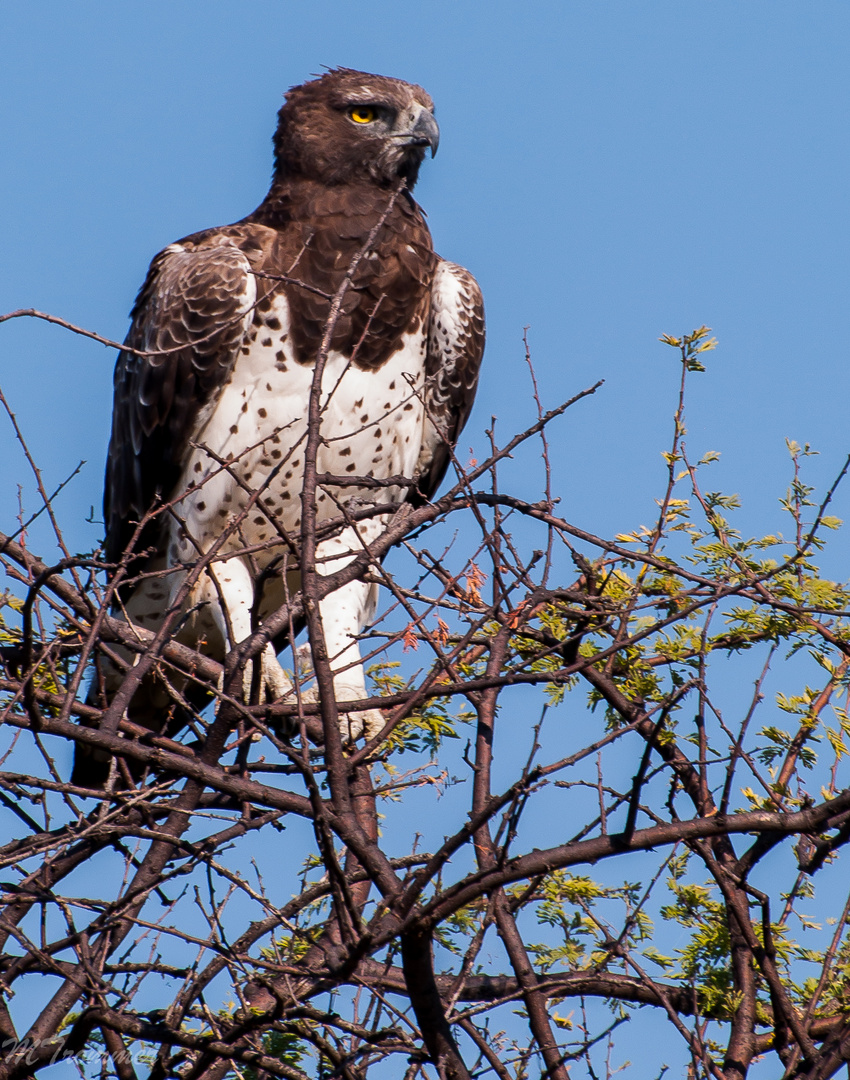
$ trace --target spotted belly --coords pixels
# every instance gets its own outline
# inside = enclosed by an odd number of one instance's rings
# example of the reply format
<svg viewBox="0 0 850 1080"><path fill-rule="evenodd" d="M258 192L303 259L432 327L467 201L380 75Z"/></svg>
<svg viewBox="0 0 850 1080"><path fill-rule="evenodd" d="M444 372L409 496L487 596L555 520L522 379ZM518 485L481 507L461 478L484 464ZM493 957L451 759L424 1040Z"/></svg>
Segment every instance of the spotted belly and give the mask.
<svg viewBox="0 0 850 1080"><path fill-rule="evenodd" d="M169 561L190 561L208 548L246 507L254 492L260 492L225 551L274 541L282 530L296 540L301 522L301 498L309 400L314 368L294 360L289 340L287 303L282 296L271 312L251 328L229 380L216 401L189 458L180 487L189 491L176 509L183 527L171 531ZM402 346L378 369L362 370L338 353L328 355L322 382L322 441L317 458L318 472L342 476L386 478L395 475L413 477L422 442L424 417L421 396L427 340L421 330L403 340ZM398 502L405 495L401 489L324 485L316 495L318 521L340 516L340 507L354 499L378 503ZM280 543L254 556L261 568L280 554Z"/></svg>

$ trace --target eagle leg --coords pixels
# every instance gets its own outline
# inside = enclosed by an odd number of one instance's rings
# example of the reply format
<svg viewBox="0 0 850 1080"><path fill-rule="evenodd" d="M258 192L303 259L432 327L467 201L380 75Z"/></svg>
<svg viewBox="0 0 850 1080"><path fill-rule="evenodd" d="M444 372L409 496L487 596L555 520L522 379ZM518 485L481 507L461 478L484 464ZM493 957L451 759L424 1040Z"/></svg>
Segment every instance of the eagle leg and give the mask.
<svg viewBox="0 0 850 1080"><path fill-rule="evenodd" d="M356 712L344 712L342 703L345 699L346 688L336 688L337 701L340 711L340 726L343 742L354 742L363 735L367 742L377 736L385 725L385 719L380 710L373 709Z"/></svg>
<svg viewBox="0 0 850 1080"><path fill-rule="evenodd" d="M193 591L192 603L208 610L222 640L232 649L251 635L254 629L251 614L254 602L254 584L249 567L238 557L224 563L212 565ZM246 663L242 674L243 702L251 704L254 684L254 664L260 666L257 704L261 704L289 696L293 690L291 681L279 663L273 646L270 641L257 659ZM178 576L173 588L180 584Z"/></svg>
<svg viewBox="0 0 850 1080"><path fill-rule="evenodd" d="M378 600L378 584L353 581L332 592L319 603L326 648L334 678L335 695L338 704L368 697L358 639L359 634L374 618ZM358 536L352 528L345 529L340 536L321 542L317 547L317 566L320 574L328 575L345 565L372 538L367 534L371 523L367 523ZM386 722L380 710L374 709L357 712L345 711L340 707L340 728L344 741L354 741L364 735L368 741L380 732Z"/></svg>
<svg viewBox="0 0 850 1080"><path fill-rule="evenodd" d="M292 682L286 674L277 659L272 644L268 643L265 647L261 660L262 668L262 673L260 682L262 699L268 701L274 701L289 695L293 690Z"/></svg>
<svg viewBox="0 0 850 1080"><path fill-rule="evenodd" d="M243 673L243 702L251 705L254 682L254 664L259 663L260 667L259 688L257 704L262 704L284 698L293 692L292 683L278 661L271 643L268 642L258 660L246 663ZM223 674L220 681L219 692L223 689Z"/></svg>

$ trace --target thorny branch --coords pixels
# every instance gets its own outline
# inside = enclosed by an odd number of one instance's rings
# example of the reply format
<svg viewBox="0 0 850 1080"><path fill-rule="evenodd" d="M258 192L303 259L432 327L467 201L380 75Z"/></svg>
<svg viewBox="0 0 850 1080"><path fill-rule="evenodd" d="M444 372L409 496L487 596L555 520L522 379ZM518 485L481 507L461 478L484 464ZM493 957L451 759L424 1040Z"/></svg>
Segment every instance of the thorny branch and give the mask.
<svg viewBox="0 0 850 1080"><path fill-rule="evenodd" d="M9 581L0 623L0 813L10 825L1 843L0 1077L27 1077L68 1055L89 1075L180 1077L364 1078L379 1066L401 1076L566 1077L582 1063L590 1075L613 1075L617 1041L651 1009L669 1023L680 1047L638 1064L639 1075L657 1075L675 1052L695 1076L743 1078L762 1054L786 1077L832 1077L849 1061L847 889L839 890L827 931L808 913L821 880L830 882L850 835L850 792L847 785L850 592L815 568L839 479L818 504L803 481L798 447L786 506L792 533L745 540L733 529L733 500L701 486L711 455L693 465L685 446L686 385L712 343L705 328L673 339L682 368L663 490L652 525L607 540L558 516L552 425L599 384L546 412L533 377L535 421L500 446L491 427L488 454L465 468L458 459L445 494L421 507L347 500L348 489L407 488L407 480L320 473L322 377L337 314L377 224L333 298L311 394L300 534L288 536L267 506L264 488L244 492L248 508L267 514L273 534L265 544L225 553L224 560L269 549L301 559L301 587L219 663L176 640L190 586L218 553L198 557L161 632L131 625L115 607L117 592L150 573L132 544L118 567L68 549L44 481L4 398L36 483L38 506L0 536L0 556ZM373 666L369 696L344 708L382 709L385 728L368 744L344 745L319 606L330 593L364 577L382 584L385 604L368 636ZM297 699L245 705L240 692L246 667L267 645L286 641L300 683ZM186 721L185 729L151 733L126 718L126 706L143 675L155 669ZM70 748L76 743L115 755L117 780L106 795L69 784ZM316 553L321 541L367 522L371 530L348 564L327 573ZM86 693L91 658L100 653L124 668L123 685L109 703ZM510 493L514 457L528 476L535 446L541 446L543 496ZM730 704L723 666L754 661L748 697ZM29 534L42 513L53 525L56 558L39 558ZM333 492L337 518L316 522L318 490ZM153 507L150 515L181 514L179 500ZM643 886L629 882L640 858Z"/></svg>

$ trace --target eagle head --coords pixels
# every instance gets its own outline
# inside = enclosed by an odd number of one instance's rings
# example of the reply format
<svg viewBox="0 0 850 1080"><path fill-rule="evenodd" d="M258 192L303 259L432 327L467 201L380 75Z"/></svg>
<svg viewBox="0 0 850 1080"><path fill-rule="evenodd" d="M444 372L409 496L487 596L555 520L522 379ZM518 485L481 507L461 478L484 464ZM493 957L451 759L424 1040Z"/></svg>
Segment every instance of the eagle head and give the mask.
<svg viewBox="0 0 850 1080"><path fill-rule="evenodd" d="M279 114L279 120L274 139L276 177L281 178L298 175L331 184L367 181L387 186L404 177L410 189L414 185L427 148L435 155L439 141L439 129L433 114L433 101L421 87L395 79L339 67L289 90Z"/></svg>

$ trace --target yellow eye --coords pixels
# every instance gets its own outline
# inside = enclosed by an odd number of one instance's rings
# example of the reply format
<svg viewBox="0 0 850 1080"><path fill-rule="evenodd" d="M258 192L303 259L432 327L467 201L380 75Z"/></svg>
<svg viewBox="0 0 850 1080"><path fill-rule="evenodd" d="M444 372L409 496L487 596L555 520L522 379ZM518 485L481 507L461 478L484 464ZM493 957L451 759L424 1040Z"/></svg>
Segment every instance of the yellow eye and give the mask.
<svg viewBox="0 0 850 1080"><path fill-rule="evenodd" d="M365 106L358 106L351 109L349 113L350 118L355 122L361 124L367 124L372 122L376 118L376 114L373 108Z"/></svg>

